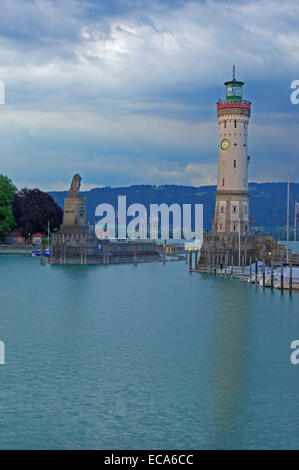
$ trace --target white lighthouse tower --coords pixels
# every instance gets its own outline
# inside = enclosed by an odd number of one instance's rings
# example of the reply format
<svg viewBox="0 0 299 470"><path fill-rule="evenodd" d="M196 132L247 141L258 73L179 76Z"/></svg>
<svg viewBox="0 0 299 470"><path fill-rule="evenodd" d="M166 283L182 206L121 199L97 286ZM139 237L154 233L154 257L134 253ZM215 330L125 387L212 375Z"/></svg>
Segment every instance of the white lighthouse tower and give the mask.
<svg viewBox="0 0 299 470"><path fill-rule="evenodd" d="M217 185L215 213L213 225L213 235L223 235L227 237L234 234L246 235L250 229L249 206L248 179L248 166L249 162L247 142L247 133L250 114L251 102L243 100L242 95L243 82L236 80L235 75L235 66L233 66L233 73L232 80L225 83L226 89L226 99L217 101L217 112L219 128L218 180Z"/></svg>

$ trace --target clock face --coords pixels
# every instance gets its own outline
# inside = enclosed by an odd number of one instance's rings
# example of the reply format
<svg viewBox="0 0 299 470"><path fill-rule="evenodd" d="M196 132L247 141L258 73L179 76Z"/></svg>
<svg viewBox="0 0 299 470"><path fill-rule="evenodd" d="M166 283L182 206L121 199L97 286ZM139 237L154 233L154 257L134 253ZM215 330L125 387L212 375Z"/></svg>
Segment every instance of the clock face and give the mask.
<svg viewBox="0 0 299 470"><path fill-rule="evenodd" d="M223 139L221 143L221 149L223 150L227 150L229 147L230 143L228 139Z"/></svg>

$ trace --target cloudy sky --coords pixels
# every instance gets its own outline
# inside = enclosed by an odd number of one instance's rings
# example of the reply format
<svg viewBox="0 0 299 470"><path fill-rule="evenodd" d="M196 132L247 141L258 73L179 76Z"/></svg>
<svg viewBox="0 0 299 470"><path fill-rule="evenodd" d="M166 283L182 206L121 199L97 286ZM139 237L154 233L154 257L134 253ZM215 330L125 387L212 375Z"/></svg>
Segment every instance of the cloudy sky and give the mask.
<svg viewBox="0 0 299 470"><path fill-rule="evenodd" d="M237 65L237 78L246 82L244 97L254 103L249 133L250 181L285 181L289 172L293 181L299 181L299 105L290 104L290 83L299 78L299 1L169 0L1 0L0 30L0 79L4 81L6 89L6 104L0 106L0 172L11 177L18 186L39 187L46 190L67 188L73 173L80 172L86 189L96 186L143 184L168 184L203 185L216 183L218 129L215 102L225 94L223 82L230 79L232 63Z"/></svg>

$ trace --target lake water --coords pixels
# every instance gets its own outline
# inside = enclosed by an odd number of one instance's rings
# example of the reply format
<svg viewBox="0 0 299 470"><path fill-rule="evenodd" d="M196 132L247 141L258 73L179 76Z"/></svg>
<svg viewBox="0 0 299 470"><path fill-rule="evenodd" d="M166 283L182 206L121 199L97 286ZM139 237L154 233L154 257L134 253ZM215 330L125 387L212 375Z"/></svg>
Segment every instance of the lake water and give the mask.
<svg viewBox="0 0 299 470"><path fill-rule="evenodd" d="M299 292L290 293L256 287L240 281L189 272L186 263L92 266L61 266L41 265L38 258L14 255L0 255L1 296L0 307L0 338L6 345L6 365L0 365L0 448L5 449L127 449L284 448L299 448L299 367L290 364L290 342L299 338Z"/></svg>

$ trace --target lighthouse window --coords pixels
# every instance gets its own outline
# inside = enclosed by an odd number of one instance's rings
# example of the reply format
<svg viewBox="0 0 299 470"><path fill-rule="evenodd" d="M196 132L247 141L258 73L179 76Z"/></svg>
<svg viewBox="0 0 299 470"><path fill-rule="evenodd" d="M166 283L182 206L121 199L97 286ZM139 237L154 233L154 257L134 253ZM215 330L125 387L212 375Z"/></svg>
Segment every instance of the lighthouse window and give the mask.
<svg viewBox="0 0 299 470"><path fill-rule="evenodd" d="M233 229L235 232L236 230L236 226L234 224Z"/></svg>
<svg viewBox="0 0 299 470"><path fill-rule="evenodd" d="M236 160L234 160L234 166L236 169L237 164L236 166Z"/></svg>
<svg viewBox="0 0 299 470"><path fill-rule="evenodd" d="M219 212L223 213L224 212L224 208L225 207L221 206L221 211Z"/></svg>
<svg viewBox="0 0 299 470"><path fill-rule="evenodd" d="M236 206L233 206L233 212L236 213Z"/></svg>
<svg viewBox="0 0 299 470"><path fill-rule="evenodd" d="M237 125L237 120L234 120L234 126L236 129Z"/></svg>
<svg viewBox="0 0 299 470"><path fill-rule="evenodd" d="M224 177L222 181L222 186L224 186Z"/></svg>
<svg viewBox="0 0 299 470"><path fill-rule="evenodd" d="M224 121L224 127L226 130L226 121Z"/></svg>

